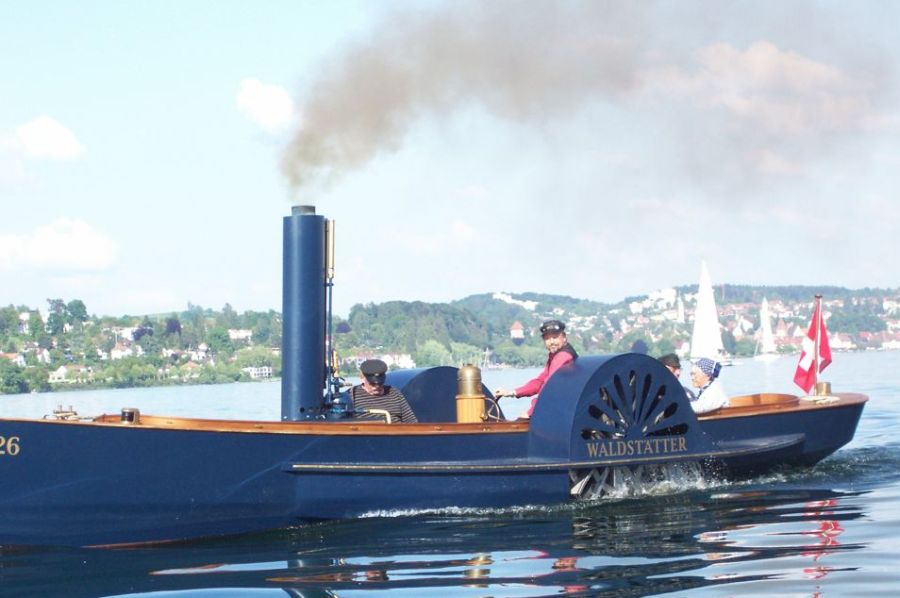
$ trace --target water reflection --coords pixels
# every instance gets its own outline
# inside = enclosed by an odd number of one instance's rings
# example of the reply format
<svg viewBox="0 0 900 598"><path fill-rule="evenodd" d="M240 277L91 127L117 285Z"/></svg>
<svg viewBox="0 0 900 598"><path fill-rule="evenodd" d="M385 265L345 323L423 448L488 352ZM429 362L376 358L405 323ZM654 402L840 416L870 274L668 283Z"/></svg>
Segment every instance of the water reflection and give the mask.
<svg viewBox="0 0 900 598"><path fill-rule="evenodd" d="M274 533L126 550L1 549L0 554L0 595L106 596L161 592L183 595L192 590L206 589L204 596L228 595L253 589L263 595L318 596L352 596L365 593L519 596L638 596L770 579L805 579L818 584L837 569L826 564L828 555L856 548L846 524L861 517L861 494L809 489L747 489L727 492L700 491L562 509L495 513L457 517L374 518L310 525ZM38 574L52 569L55 575Z"/></svg>

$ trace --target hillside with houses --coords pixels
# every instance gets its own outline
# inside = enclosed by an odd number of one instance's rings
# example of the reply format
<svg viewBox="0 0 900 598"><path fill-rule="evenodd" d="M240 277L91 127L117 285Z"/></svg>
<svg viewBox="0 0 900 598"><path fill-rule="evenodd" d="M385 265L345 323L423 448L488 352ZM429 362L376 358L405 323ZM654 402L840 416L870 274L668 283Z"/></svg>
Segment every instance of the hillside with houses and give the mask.
<svg viewBox="0 0 900 598"><path fill-rule="evenodd" d="M274 377L280 370L281 319L275 311L236 313L227 303L220 312L190 305L187 310L174 314L112 317L88 316L83 302L53 299L45 309L11 305L0 309L0 393L42 392L58 388L99 387L126 387L227 382Z"/></svg>
<svg viewBox="0 0 900 598"><path fill-rule="evenodd" d="M82 301L54 299L45 307L11 306L0 308L0 393L5 394L85 387L128 387L173 384L193 384L265 379L280 376L281 314L274 311L237 313L228 303L219 311L191 305L183 312L142 316L90 317ZM486 367L520 367L541 365L546 356L538 331L541 321L552 318L566 321L570 340L581 353L610 353L640 350L655 355L671 352L689 356L692 325L697 302L697 286L664 289L611 304L556 295L502 292L474 295L451 303L393 302L353 306L348 318L335 321L334 338L343 374L353 375L359 362L374 356L385 360L392 369L473 363ZM816 292L824 294L823 309L832 351L900 350L900 290L722 285L716 288L716 303L723 346L728 354L739 358L756 354L762 332L760 308L764 298L767 302L775 350L783 354L797 353L808 328Z"/></svg>
<svg viewBox="0 0 900 598"><path fill-rule="evenodd" d="M617 304L601 304L589 301L563 303L552 296L500 293L470 297L455 304L461 307L511 320L502 332L504 338L493 338L496 346L534 344L539 345L537 328L544 319L557 318L567 322L570 340L581 350L591 353L623 352L640 346L655 356L674 351L683 356L688 356L698 292L695 286L662 289L643 296L629 298ZM723 285L716 290L716 304L723 345L727 353L736 357L749 357L757 352L761 334L760 308L763 298L767 300L776 351L785 354L798 353L810 323L816 293L824 293L823 309L832 350L883 350L900 349L900 291L873 289L852 292L846 289L799 287L754 287Z"/></svg>

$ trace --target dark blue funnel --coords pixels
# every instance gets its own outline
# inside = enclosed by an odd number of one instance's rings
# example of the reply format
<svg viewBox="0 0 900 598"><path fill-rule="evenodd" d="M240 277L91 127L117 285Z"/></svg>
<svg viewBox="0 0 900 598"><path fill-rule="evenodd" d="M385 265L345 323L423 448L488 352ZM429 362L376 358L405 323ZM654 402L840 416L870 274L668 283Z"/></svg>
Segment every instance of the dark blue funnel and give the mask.
<svg viewBox="0 0 900 598"><path fill-rule="evenodd" d="M325 259L325 218L317 215L313 206L293 206L291 216L284 218L283 293L282 386L282 420L298 421L318 417L323 411L323 390L325 386L325 338L326 316Z"/></svg>

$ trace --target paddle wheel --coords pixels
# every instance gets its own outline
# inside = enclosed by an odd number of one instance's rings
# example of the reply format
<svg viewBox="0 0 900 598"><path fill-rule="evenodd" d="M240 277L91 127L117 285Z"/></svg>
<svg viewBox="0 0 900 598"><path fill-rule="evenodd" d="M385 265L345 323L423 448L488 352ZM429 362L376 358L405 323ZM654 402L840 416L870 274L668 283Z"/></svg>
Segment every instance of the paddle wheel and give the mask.
<svg viewBox="0 0 900 598"><path fill-rule="evenodd" d="M569 469L569 494L575 499L592 499L611 494L643 494L665 482L679 481L690 475L699 476L698 455L710 450L711 443L701 429L681 384L667 369L655 360L643 355L625 355L581 358L567 375L552 378L545 390L556 401L539 401L532 423L534 441L531 448L561 457L561 437L568 439L567 456L575 466ZM565 437L558 425L567 419L569 428ZM549 437L551 427L556 437L551 443ZM537 442L542 437L548 442Z"/></svg>
<svg viewBox="0 0 900 598"><path fill-rule="evenodd" d="M570 497L579 500L591 500L611 496L643 496L669 491L673 487L695 486L703 477L703 470L698 462L684 460L684 462L665 464L652 464L632 466L627 465L610 467L570 470Z"/></svg>

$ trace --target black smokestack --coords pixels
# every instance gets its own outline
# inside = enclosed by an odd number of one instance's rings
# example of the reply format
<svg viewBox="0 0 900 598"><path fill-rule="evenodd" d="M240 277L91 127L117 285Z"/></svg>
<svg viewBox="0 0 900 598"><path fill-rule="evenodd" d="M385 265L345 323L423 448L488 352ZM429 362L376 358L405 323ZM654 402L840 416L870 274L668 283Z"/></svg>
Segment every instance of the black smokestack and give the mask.
<svg viewBox="0 0 900 598"><path fill-rule="evenodd" d="M325 375L325 218L316 214L313 206L294 206L291 216L284 217L283 236L284 249L283 268L282 419L292 421L314 418L322 412Z"/></svg>

